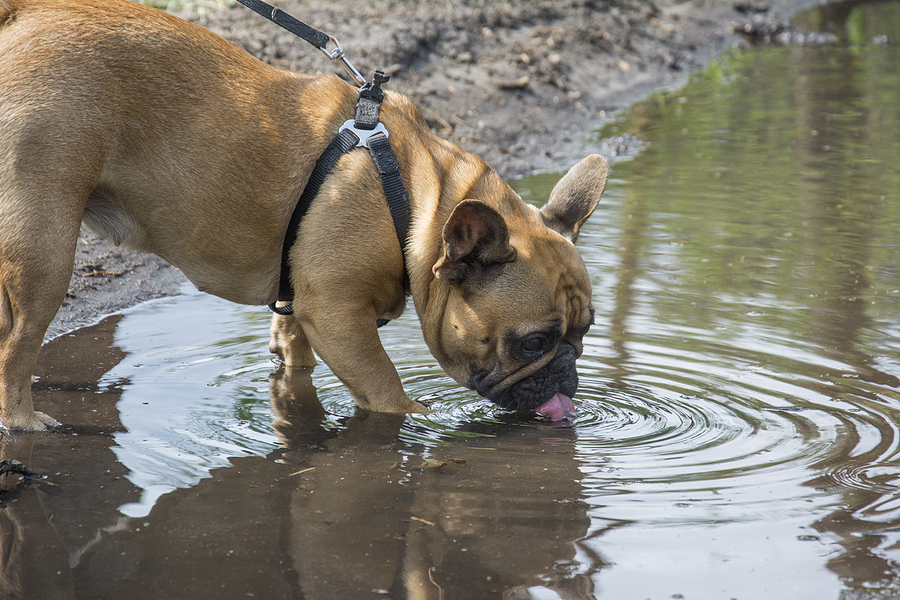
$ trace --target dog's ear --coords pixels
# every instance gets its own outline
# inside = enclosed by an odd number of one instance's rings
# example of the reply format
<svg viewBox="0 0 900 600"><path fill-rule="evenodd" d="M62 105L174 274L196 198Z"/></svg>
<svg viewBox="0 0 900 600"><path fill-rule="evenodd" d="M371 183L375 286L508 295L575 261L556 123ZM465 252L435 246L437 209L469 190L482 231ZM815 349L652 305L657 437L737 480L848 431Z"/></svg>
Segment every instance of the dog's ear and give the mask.
<svg viewBox="0 0 900 600"><path fill-rule="evenodd" d="M590 155L570 169L554 188L547 203L540 211L545 225L569 239L574 243L582 226L599 202L606 185L609 173L607 161L599 155Z"/></svg>
<svg viewBox="0 0 900 600"><path fill-rule="evenodd" d="M516 250L509 243L509 234L507 226L503 218L498 212L478 200L465 200L456 207L443 227L443 255L433 267L433 272L436 277L452 285L460 285L466 282L472 283L481 278L489 271L490 267L513 261L516 257Z"/></svg>

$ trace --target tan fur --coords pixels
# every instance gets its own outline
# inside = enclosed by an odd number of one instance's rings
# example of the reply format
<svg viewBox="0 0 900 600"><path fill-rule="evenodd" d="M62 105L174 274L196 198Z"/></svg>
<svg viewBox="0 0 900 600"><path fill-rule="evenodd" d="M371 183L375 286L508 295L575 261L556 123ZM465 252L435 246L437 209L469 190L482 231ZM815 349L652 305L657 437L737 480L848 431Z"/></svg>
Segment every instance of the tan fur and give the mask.
<svg viewBox="0 0 900 600"><path fill-rule="evenodd" d="M356 90L333 75L315 78L273 68L204 29L157 10L122 0L0 0L0 417L6 428L42 429L54 420L33 410L30 393L31 375L44 333L62 301L69 281L80 221L112 241L157 254L181 269L199 289L239 303L266 305L277 297L280 251L289 217L318 156L355 109ZM410 198L412 218L407 264L413 296L430 349L450 374L468 386L472 362L512 378L540 368L540 364L518 365L501 346L503 330L521 330L558 318L568 330L584 329L589 318L590 282L571 240L600 198L607 175L605 160L592 156L578 166L568 184L561 183L557 208L540 212L524 204L482 160L433 135L407 98L389 92L381 113ZM315 351L348 387L361 407L390 412L422 411L422 406L407 397L376 333L375 318L395 317L404 309L403 258L372 160L362 149L343 156L303 221L291 255L296 317L273 317L271 348L291 366L311 366ZM459 203L468 198L479 200L503 217L518 257L478 290L441 280L435 268L445 250L444 228ZM559 216L577 212L574 226Z"/></svg>

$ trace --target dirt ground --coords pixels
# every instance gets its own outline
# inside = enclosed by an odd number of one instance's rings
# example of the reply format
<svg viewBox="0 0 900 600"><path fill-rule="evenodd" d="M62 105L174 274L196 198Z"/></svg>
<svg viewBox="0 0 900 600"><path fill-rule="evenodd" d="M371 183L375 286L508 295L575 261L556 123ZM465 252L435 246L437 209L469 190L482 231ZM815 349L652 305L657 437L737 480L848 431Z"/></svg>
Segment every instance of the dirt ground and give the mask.
<svg viewBox="0 0 900 600"><path fill-rule="evenodd" d="M704 68L711 57L729 47L751 44L751 38L735 30L754 30L753 42L776 43L792 36L768 39L768 32L780 30L794 12L816 4L816 0L432 0L310 0L275 2L281 9L339 39L350 61L367 77L377 68L392 74L388 89L405 93L414 100L435 132L485 159L505 178L536 172L565 170L587 154L600 153L612 159L628 150L629 138L599 140L594 132L618 110L647 96L653 90L679 87L691 72ZM110 246L83 229L69 293L47 336L53 337L150 298L174 294L187 282L179 271L158 258ZM205 26L273 65L306 73L344 71L311 46L236 3L226 8L186 11L180 15Z"/></svg>

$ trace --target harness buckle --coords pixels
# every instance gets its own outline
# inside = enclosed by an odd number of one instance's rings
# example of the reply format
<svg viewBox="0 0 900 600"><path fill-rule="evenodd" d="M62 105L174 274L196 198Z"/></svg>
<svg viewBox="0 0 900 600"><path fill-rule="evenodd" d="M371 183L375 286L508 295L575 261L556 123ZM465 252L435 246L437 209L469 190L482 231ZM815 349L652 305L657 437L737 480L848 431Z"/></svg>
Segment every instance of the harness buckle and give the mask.
<svg viewBox="0 0 900 600"><path fill-rule="evenodd" d="M377 133L383 133L386 138L388 138L389 134L383 123L379 122L374 129L360 129L355 126L355 120L351 119L346 121L340 128L338 133L348 130L352 131L359 139L355 147L364 147L369 148L369 139Z"/></svg>

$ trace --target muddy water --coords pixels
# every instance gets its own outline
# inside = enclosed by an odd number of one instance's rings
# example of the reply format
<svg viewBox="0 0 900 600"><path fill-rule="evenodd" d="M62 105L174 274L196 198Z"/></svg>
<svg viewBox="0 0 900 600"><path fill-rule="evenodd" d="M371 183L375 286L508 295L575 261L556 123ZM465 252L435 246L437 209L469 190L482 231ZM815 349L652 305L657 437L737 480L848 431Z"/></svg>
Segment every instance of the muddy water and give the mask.
<svg viewBox="0 0 900 600"><path fill-rule="evenodd" d="M428 353L412 314L381 329L410 395L431 401L432 414L405 419L357 412L347 392L327 369L284 372L266 354L268 314L194 293L149 303L47 344L34 388L37 406L68 425L54 434L1 436L3 456L22 460L49 479L26 486L10 478L0 499L0 598L534 598L878 599L900 597L900 69L900 48L869 41L883 35L900 40L897 2L808 13L803 22L847 33L840 47L765 49L728 55L676 93L658 95L626 112L597 139L629 132L642 142L634 159L615 163L605 201L586 227L579 242L594 281L597 318L581 362L580 418L570 427L503 413L446 377ZM526 199L542 202L556 175L514 182Z"/></svg>

